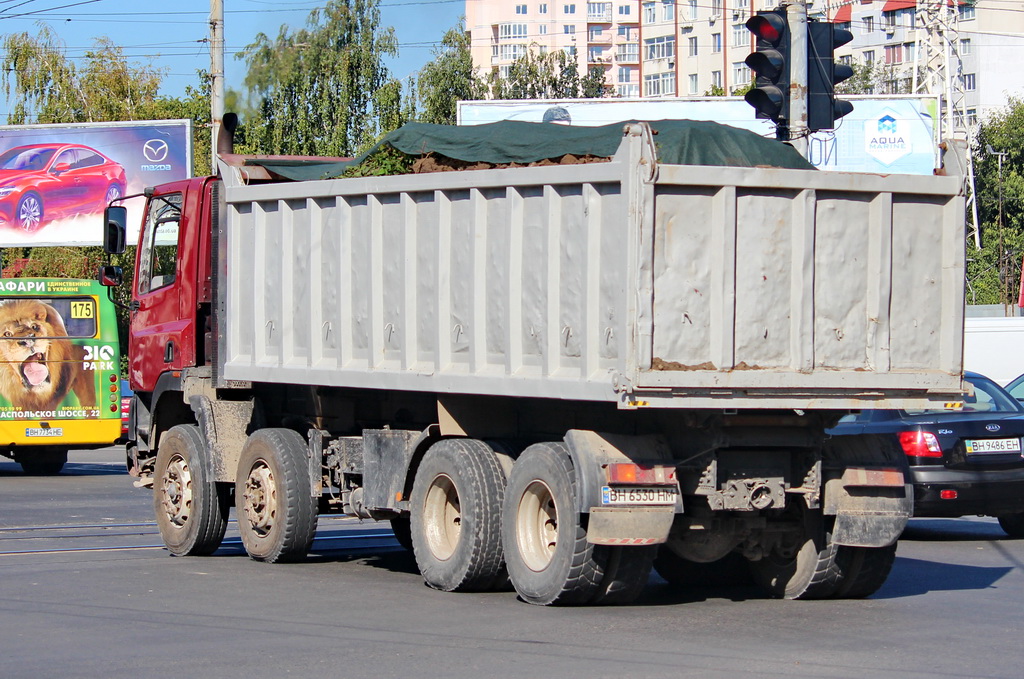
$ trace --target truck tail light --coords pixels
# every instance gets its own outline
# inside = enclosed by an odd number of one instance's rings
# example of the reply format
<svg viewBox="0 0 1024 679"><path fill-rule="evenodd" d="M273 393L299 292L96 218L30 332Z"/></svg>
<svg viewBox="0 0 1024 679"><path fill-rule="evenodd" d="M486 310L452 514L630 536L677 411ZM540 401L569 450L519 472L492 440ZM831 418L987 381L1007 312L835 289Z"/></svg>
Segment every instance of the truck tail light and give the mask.
<svg viewBox="0 0 1024 679"><path fill-rule="evenodd" d="M908 456L930 458L942 458L942 450L936 437L932 432L913 431L899 432L899 440L904 452Z"/></svg>
<svg viewBox="0 0 1024 679"><path fill-rule="evenodd" d="M676 480L675 467L656 465L652 466L630 463L612 463L605 466L607 482L611 484L640 485L659 484L674 484Z"/></svg>

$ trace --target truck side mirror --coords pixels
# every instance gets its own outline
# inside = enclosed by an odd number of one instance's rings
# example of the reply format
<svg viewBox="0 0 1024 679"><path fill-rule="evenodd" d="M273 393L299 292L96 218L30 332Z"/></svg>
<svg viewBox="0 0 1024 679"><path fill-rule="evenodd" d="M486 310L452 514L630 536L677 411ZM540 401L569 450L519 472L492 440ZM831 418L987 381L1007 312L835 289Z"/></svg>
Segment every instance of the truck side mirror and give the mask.
<svg viewBox="0 0 1024 679"><path fill-rule="evenodd" d="M101 265L99 269L97 278L99 283L106 287L119 287L123 282L123 272L121 266L105 265Z"/></svg>
<svg viewBox="0 0 1024 679"><path fill-rule="evenodd" d="M108 254L123 254L126 248L127 209L123 205L107 206L104 212L104 222L103 245L104 251Z"/></svg>

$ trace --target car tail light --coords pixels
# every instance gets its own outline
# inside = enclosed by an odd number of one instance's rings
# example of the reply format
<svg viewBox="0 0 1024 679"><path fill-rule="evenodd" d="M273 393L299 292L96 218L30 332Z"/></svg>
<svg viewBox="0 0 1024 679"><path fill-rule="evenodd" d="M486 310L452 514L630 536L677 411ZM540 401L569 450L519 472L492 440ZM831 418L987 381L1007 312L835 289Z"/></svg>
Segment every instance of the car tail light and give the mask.
<svg viewBox="0 0 1024 679"><path fill-rule="evenodd" d="M930 432L911 431L907 432L900 432L899 436L899 440L905 454L909 456L917 457L938 458L942 458L942 450L935 435Z"/></svg>

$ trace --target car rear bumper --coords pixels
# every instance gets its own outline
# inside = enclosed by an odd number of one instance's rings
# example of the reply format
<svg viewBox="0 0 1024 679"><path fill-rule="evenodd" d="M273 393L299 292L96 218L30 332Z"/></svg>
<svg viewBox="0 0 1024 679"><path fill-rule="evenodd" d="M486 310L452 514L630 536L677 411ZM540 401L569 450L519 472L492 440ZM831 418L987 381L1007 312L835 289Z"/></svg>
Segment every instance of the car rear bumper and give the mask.
<svg viewBox="0 0 1024 679"><path fill-rule="evenodd" d="M915 502L914 515L921 517L954 517L968 515L987 515L992 516L1011 513L1024 512L1024 468L1005 470L955 470L940 468L911 467L911 475L914 487ZM941 491L956 491L956 499L941 499Z"/></svg>

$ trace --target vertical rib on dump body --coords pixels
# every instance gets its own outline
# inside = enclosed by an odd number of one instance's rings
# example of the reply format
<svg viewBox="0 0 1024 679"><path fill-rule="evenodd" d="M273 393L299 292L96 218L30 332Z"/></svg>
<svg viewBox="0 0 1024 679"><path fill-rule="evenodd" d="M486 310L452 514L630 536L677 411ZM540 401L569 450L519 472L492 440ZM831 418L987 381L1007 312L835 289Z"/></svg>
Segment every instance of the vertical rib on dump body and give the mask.
<svg viewBox="0 0 1024 679"><path fill-rule="evenodd" d="M649 128L630 125L611 162L244 186L235 175L226 178L227 216L222 226L227 268L235 272L221 289L227 347L217 371L225 379L405 390L616 401L623 407L762 407L817 408L891 407L952 399L960 387L963 315L963 200L956 177L886 176L761 168L666 165L656 163Z"/></svg>

